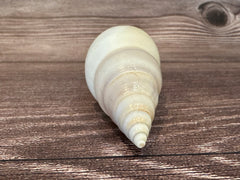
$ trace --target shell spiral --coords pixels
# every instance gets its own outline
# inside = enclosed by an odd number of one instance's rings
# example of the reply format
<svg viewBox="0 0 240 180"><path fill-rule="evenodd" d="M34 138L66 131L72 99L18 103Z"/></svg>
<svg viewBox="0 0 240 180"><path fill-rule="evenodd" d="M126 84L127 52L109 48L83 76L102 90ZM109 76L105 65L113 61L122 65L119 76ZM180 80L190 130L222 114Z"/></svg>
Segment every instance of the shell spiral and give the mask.
<svg viewBox="0 0 240 180"><path fill-rule="evenodd" d="M158 98L162 85L162 80L160 68L160 62L159 53L157 47L149 35L142 30L132 26L117 26L109 29L100 34L95 40L90 47L86 58L85 67L85 74L88 87L91 92L103 110L114 122L120 129L137 147L141 148L145 146L154 116L156 107L158 103Z"/></svg>

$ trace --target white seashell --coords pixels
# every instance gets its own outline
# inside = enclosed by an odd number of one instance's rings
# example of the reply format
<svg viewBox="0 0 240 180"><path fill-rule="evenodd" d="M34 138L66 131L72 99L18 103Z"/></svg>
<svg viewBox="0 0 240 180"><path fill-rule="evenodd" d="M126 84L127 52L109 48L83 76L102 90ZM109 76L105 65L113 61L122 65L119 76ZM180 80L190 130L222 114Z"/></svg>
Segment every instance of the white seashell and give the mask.
<svg viewBox="0 0 240 180"><path fill-rule="evenodd" d="M155 109L158 103L158 97L161 90L162 82L160 67L160 61L158 49L151 37L141 29L131 26L117 26L108 29L99 35L93 42L88 51L85 64L85 74L88 87L91 92L103 110L115 123L120 129L137 147L141 148L145 146L155 112Z"/></svg>

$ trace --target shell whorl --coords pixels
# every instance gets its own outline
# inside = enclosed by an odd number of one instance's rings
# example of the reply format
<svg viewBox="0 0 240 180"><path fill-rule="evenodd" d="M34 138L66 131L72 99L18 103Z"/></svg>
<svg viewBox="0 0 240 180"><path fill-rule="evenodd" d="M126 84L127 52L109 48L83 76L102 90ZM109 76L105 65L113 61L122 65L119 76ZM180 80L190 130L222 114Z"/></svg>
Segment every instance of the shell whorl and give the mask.
<svg viewBox="0 0 240 180"><path fill-rule="evenodd" d="M162 82L159 55L155 44L147 34L141 30L137 28L129 26L120 26L112 28L120 28L120 31L113 31L105 37L111 36L115 37L115 42L106 41L104 45L111 45L111 42L115 48L111 48L111 50L103 56L98 55L102 58L100 62L98 58L98 64L95 68L93 73L91 73L94 77L89 84L89 80L93 77L88 78L89 72L89 61L94 61L90 57L94 57L101 52L94 49L99 49L98 42L93 43L88 53L95 53L95 55L88 55L86 61L85 68L87 83L90 90L103 110L115 123L120 129L136 146L140 148L144 147L150 130L156 107L158 103L158 97L161 90ZM130 30L125 32L127 37L136 36L136 41L140 42L140 40L144 41L139 44L135 42L127 43L127 39L120 39L116 38L119 32L123 33L122 29L126 29L130 28ZM105 41L101 36L94 41ZM124 37L124 34L120 34L121 37ZM145 48L144 42L148 45ZM135 33L139 33L137 38ZM120 41L119 46L116 44ZM105 34L108 30L102 33ZM126 43L124 46L120 45Z"/></svg>

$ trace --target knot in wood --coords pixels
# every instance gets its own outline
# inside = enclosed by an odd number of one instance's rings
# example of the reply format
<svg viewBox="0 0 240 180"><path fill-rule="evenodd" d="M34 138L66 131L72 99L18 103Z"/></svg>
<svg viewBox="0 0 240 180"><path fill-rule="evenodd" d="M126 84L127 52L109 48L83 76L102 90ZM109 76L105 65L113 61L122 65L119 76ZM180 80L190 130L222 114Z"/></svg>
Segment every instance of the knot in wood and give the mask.
<svg viewBox="0 0 240 180"><path fill-rule="evenodd" d="M202 15L202 16L207 23L217 27L221 27L226 26L229 22L230 17L228 12L227 10L222 4L214 2L208 2L199 6L199 9Z"/></svg>

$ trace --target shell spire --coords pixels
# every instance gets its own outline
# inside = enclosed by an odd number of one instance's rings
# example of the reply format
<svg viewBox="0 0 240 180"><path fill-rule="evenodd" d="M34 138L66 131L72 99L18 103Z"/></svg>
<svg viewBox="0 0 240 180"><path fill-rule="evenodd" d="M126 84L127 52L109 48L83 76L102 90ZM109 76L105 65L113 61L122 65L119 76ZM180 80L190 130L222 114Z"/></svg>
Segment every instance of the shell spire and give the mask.
<svg viewBox="0 0 240 180"><path fill-rule="evenodd" d="M160 68L160 62L159 53L156 45L149 35L140 29L132 26L117 26L108 29L99 35L93 42L88 51L85 64L85 74L88 87L91 92L103 110L114 122L127 137L139 148L141 148L145 146L147 139L155 113L155 109L158 103L158 98L162 85L162 78Z"/></svg>

